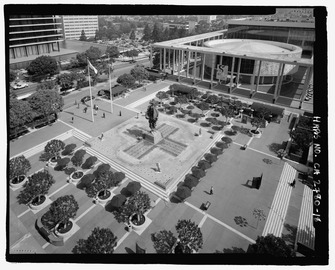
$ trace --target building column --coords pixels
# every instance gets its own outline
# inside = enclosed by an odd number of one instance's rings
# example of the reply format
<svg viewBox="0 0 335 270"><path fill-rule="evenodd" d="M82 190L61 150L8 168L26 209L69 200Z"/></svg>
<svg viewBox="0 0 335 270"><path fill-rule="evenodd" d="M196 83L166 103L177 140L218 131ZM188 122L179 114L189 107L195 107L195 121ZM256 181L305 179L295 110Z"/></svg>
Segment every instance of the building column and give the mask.
<svg viewBox="0 0 335 270"><path fill-rule="evenodd" d="M277 99L280 94L281 86L282 88L283 78L285 67L285 63L283 63L280 76L280 80L279 82L277 96L275 98Z"/></svg>
<svg viewBox="0 0 335 270"><path fill-rule="evenodd" d="M182 50L181 53L181 61L182 59L181 64L181 70L185 69L184 68L184 56L185 58L184 54L184 50Z"/></svg>
<svg viewBox="0 0 335 270"><path fill-rule="evenodd" d="M176 51L177 50L173 49L173 58L172 62L173 68L173 75L174 73L175 67L176 55Z"/></svg>
<svg viewBox="0 0 335 270"><path fill-rule="evenodd" d="M40 53L39 54L39 49L38 45L36 45L37 51L38 56Z"/></svg>
<svg viewBox="0 0 335 270"><path fill-rule="evenodd" d="M301 94L299 105L299 109L301 109L302 105L303 102L309 85L309 83L313 73L312 71L312 67L308 67L306 76L305 77L305 81L304 83L302 95Z"/></svg>
<svg viewBox="0 0 335 270"><path fill-rule="evenodd" d="M152 46L150 46L150 68L152 68L153 64L152 65L153 60L153 56L152 51L152 49L153 51Z"/></svg>
<svg viewBox="0 0 335 270"><path fill-rule="evenodd" d="M163 48L163 71L166 72L166 48Z"/></svg>
<svg viewBox="0 0 335 270"><path fill-rule="evenodd" d="M202 82L204 80L204 76L205 62L205 56L206 56L204 52L202 58L202 62L201 77Z"/></svg>
<svg viewBox="0 0 335 270"><path fill-rule="evenodd" d="M190 51L187 51L187 63L186 78L190 77L189 76L189 68L190 58L191 54Z"/></svg>
<svg viewBox="0 0 335 270"><path fill-rule="evenodd" d="M211 72L211 78L210 89L214 88L213 87L213 79L214 69L215 61L215 57L212 57L212 61Z"/></svg>
<svg viewBox="0 0 335 270"><path fill-rule="evenodd" d="M28 57L28 53L27 48L28 47L24 46L26 55L26 57Z"/></svg>
<svg viewBox="0 0 335 270"><path fill-rule="evenodd" d="M255 68L254 66L253 71L250 84L250 98L252 98L253 94L254 87L255 75Z"/></svg>
<svg viewBox="0 0 335 270"><path fill-rule="evenodd" d="M275 103L278 91L279 82L280 78L281 71L282 69L282 65L284 64L280 63L278 71L278 73L276 81L275 89L273 97L273 101L271 102Z"/></svg>
<svg viewBox="0 0 335 270"><path fill-rule="evenodd" d="M256 88L255 92L259 91L258 90L260 79L260 73L261 69L262 61L258 61L258 65L259 65L258 69L257 78Z"/></svg>
<svg viewBox="0 0 335 270"><path fill-rule="evenodd" d="M170 70L171 66L170 63L171 65L170 60L170 49L168 49L168 67Z"/></svg>
<svg viewBox="0 0 335 270"><path fill-rule="evenodd" d="M237 76L236 80L237 86L239 84L240 74L241 62L242 58L239 58L238 67L237 72Z"/></svg>
<svg viewBox="0 0 335 270"><path fill-rule="evenodd" d="M197 56L197 52L193 52L195 53L194 63L193 68L193 84L195 84L196 69Z"/></svg>
<svg viewBox="0 0 335 270"><path fill-rule="evenodd" d="M181 58L180 60L181 56L181 52L182 51L178 50L178 83L180 81L180 77L181 65Z"/></svg>
<svg viewBox="0 0 335 270"><path fill-rule="evenodd" d="M232 61L232 65L230 75L231 76L230 80L229 93L233 92L232 91L233 79L235 60L235 56L234 56Z"/></svg>
<svg viewBox="0 0 335 270"><path fill-rule="evenodd" d="M160 50L160 70L162 70L162 57L164 57L162 51L161 47Z"/></svg>

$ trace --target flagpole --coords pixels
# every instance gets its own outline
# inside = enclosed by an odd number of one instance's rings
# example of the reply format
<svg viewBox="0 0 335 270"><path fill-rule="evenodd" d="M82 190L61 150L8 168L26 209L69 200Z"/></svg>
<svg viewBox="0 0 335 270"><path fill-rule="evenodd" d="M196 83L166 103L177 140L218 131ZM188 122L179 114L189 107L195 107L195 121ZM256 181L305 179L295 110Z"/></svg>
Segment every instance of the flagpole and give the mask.
<svg viewBox="0 0 335 270"><path fill-rule="evenodd" d="M113 105L112 101L113 103L113 98L111 86L111 78L110 67L110 63L109 65L109 78L110 92L111 107L111 112L113 115ZM110 60L110 54L109 56L109 62Z"/></svg>
<svg viewBox="0 0 335 270"><path fill-rule="evenodd" d="M90 95L91 105L92 121L93 123L94 121L93 106L92 94L91 87L91 81L90 76L89 63L87 67L88 68L89 82Z"/></svg>

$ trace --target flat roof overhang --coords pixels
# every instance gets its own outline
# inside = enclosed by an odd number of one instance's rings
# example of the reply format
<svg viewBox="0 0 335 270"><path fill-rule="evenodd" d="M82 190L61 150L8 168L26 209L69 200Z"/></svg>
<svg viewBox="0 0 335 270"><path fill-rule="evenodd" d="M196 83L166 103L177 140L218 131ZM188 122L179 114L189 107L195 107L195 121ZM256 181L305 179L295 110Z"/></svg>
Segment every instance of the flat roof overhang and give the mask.
<svg viewBox="0 0 335 270"><path fill-rule="evenodd" d="M292 60L292 58L287 57L286 59L284 58L279 59L274 56L268 55L253 54L251 53L245 54L241 54L225 52L216 48L200 47L188 45L177 44L173 43L168 45L167 42L162 42L160 43L154 43L151 47L170 49L181 50L200 53L215 55L220 55L230 57L236 57L240 58L253 60L268 61L278 63L297 65L308 67L313 66L313 59L296 59Z"/></svg>

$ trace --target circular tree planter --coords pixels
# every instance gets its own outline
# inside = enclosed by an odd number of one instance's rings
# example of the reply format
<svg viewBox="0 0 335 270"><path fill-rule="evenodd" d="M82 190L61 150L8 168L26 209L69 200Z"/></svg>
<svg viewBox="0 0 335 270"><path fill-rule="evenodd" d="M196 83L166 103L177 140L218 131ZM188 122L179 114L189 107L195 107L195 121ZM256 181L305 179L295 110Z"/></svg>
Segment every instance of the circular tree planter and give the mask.
<svg viewBox="0 0 335 270"><path fill-rule="evenodd" d="M57 165L58 160L61 159L61 156L55 156L51 158L50 158L48 162L49 166L53 168Z"/></svg>
<svg viewBox="0 0 335 270"><path fill-rule="evenodd" d="M109 190L106 190L106 194L105 196L104 193L105 190L102 190L98 192L96 196L96 200L101 203L107 203L111 197L112 194L111 193Z"/></svg>
<svg viewBox="0 0 335 270"><path fill-rule="evenodd" d="M146 218L144 215L140 215L140 221L137 220L137 214L136 213L132 214L129 218L129 222L134 231L139 231L144 228L145 224Z"/></svg>
<svg viewBox="0 0 335 270"><path fill-rule="evenodd" d="M10 180L10 186L13 188L19 188L23 186L28 180L28 178L24 175L20 175Z"/></svg>
<svg viewBox="0 0 335 270"><path fill-rule="evenodd" d="M70 220L65 225L62 223L57 224L54 231L55 233L58 237L64 237L62 238L69 236L71 234L72 230L74 227L74 223L72 219L68 219Z"/></svg>
<svg viewBox="0 0 335 270"><path fill-rule="evenodd" d="M251 130L249 132L251 135L252 136L255 138L260 138L262 134L261 131Z"/></svg>
<svg viewBox="0 0 335 270"><path fill-rule="evenodd" d="M36 197L31 201L33 202L29 203L29 207L33 210L39 210L45 207L45 206L47 202L47 196L45 195L40 195ZM38 197L40 197L40 201L38 203Z"/></svg>
<svg viewBox="0 0 335 270"><path fill-rule="evenodd" d="M79 170L77 171L76 171L70 174L70 181L74 183L78 183L84 175L84 172L80 170Z"/></svg>

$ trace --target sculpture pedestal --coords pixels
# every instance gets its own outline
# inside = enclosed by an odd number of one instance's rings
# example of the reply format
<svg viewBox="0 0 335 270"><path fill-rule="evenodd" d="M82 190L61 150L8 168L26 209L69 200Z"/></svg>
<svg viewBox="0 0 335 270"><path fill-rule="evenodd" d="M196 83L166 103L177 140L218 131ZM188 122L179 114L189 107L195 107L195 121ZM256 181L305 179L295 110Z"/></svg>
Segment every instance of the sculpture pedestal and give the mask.
<svg viewBox="0 0 335 270"><path fill-rule="evenodd" d="M156 144L160 142L163 138L161 132L160 132L156 130L151 133L149 132L144 132L143 135L143 139L144 139L154 144Z"/></svg>

